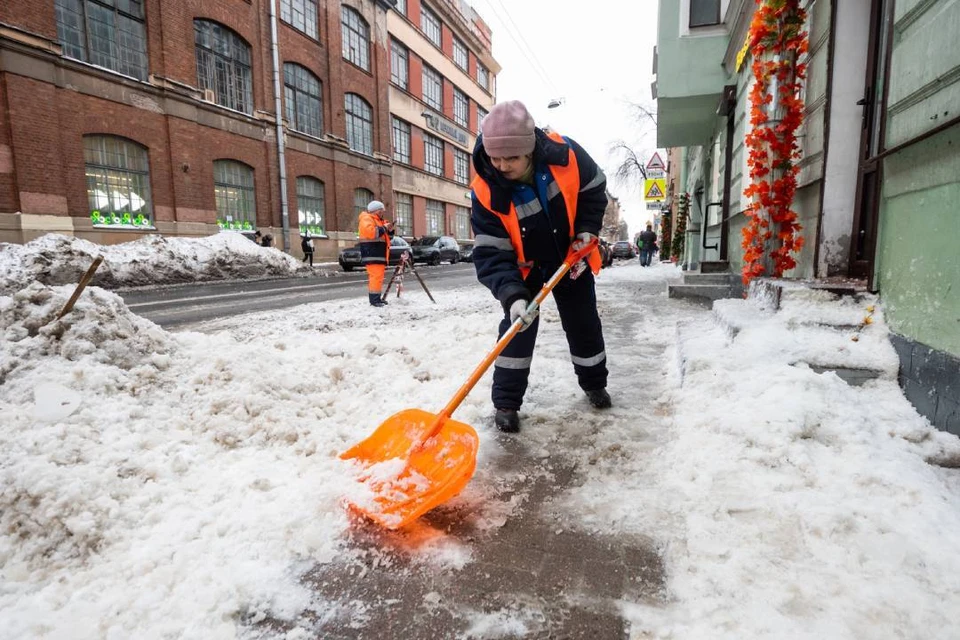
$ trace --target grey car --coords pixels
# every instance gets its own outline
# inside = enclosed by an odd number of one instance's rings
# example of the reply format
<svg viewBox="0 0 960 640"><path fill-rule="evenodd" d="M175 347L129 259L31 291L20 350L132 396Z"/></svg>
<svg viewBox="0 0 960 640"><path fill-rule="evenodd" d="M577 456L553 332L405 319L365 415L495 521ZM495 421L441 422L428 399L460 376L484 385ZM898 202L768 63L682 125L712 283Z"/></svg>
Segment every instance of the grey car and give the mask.
<svg viewBox="0 0 960 640"><path fill-rule="evenodd" d="M414 262L424 262L431 265L437 265L445 261L455 264L460 260L460 247L456 240L449 236L425 236L411 241Z"/></svg>

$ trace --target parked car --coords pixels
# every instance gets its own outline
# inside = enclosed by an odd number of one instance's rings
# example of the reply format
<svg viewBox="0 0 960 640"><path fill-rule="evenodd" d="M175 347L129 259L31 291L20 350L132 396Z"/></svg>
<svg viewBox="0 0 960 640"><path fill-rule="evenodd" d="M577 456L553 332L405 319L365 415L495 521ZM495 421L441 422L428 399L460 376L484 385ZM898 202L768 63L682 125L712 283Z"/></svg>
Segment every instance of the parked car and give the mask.
<svg viewBox="0 0 960 640"><path fill-rule="evenodd" d="M449 236L424 236L411 242L414 262L423 262L433 265L438 265L445 260L455 265L460 259L460 247L456 240Z"/></svg>
<svg viewBox="0 0 960 640"><path fill-rule="evenodd" d="M601 257L602 268L611 266L613 262L613 255L611 245L605 240L601 239L599 242L599 249Z"/></svg>
<svg viewBox="0 0 960 640"><path fill-rule="evenodd" d="M472 254L476 240L469 239L471 240L462 240L458 241L460 248L459 256L461 261L468 262L472 262Z"/></svg>
<svg viewBox="0 0 960 640"><path fill-rule="evenodd" d="M341 267L344 271L349 272L356 268L363 268L360 252L359 243L357 245L341 250L338 257L338 261ZM403 253L407 253L412 260L413 252L410 245L400 235L390 239L390 252L389 265L393 266L399 263Z"/></svg>
<svg viewBox="0 0 960 640"><path fill-rule="evenodd" d="M636 254L633 246L631 242L622 240L615 243L612 248L612 254L614 258L621 259L632 259L636 257Z"/></svg>

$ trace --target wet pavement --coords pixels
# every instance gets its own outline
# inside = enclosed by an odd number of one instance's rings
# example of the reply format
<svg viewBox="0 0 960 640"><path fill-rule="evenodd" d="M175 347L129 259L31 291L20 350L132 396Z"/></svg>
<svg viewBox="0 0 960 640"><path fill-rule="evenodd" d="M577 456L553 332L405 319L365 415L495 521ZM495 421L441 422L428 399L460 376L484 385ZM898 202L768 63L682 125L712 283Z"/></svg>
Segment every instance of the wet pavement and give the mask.
<svg viewBox="0 0 960 640"><path fill-rule="evenodd" d="M575 470L561 464L549 464L546 474L534 480L521 512L490 533L473 530L469 514L441 508L425 516L421 525L439 530L471 547L473 558L463 569L439 572L416 559L416 539L423 535L385 532L357 522L348 544L357 551L370 550L348 565L334 563L315 567L302 578L338 615L317 622L317 637L344 639L393 638L455 639L459 638L628 639L628 629L620 613L620 601L654 603L663 594L663 570L658 552L649 541L631 540L562 529L550 513L540 513L548 498L577 482ZM500 464L521 467L531 463L521 441L499 437L507 455L500 456Z"/></svg>

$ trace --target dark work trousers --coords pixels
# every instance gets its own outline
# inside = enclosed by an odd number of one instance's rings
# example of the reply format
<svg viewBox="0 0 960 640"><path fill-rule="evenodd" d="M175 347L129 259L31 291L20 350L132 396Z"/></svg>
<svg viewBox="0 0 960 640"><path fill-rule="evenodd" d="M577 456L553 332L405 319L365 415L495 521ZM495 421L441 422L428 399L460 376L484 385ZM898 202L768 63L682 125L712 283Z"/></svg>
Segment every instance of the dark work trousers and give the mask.
<svg viewBox="0 0 960 640"><path fill-rule="evenodd" d="M566 275L553 291L563 329L566 335L574 368L580 387L586 391L606 388L608 374L601 323L596 306L595 281L592 272L588 269L574 281ZM492 399L495 408L520 409L526 389L539 325L538 316L528 329L516 335L495 362L492 390ZM535 268L527 278L526 284L531 293L531 299L543 287L544 274ZM503 336L511 324L508 310L499 324L499 337ZM547 278L555 271L549 270Z"/></svg>

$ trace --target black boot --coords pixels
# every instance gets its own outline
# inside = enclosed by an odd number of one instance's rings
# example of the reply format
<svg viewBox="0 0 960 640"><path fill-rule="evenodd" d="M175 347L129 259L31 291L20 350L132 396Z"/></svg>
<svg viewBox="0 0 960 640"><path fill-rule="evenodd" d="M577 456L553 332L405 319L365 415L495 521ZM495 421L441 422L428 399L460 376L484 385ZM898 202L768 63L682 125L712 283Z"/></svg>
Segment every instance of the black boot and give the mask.
<svg viewBox="0 0 960 640"><path fill-rule="evenodd" d="M495 425L499 431L509 433L515 433L519 432L519 420L518 411L514 409L503 409L497 408L495 415Z"/></svg>
<svg viewBox="0 0 960 640"><path fill-rule="evenodd" d="M585 391L589 402L595 408L602 409L611 407L612 405L611 397L605 389L599 389L595 390L589 390Z"/></svg>
<svg viewBox="0 0 960 640"><path fill-rule="evenodd" d="M372 306L379 307L385 306L388 304L382 300L380 294L372 293L368 293L369 301Z"/></svg>

